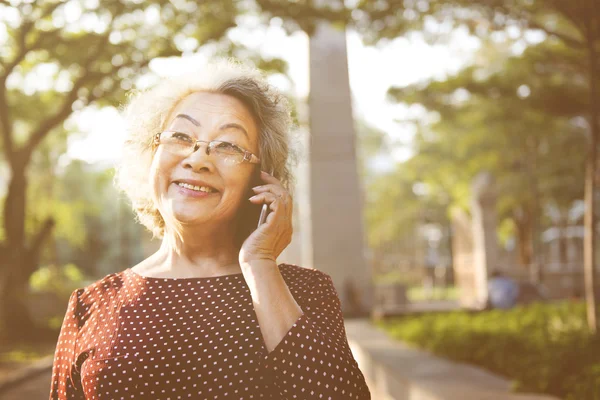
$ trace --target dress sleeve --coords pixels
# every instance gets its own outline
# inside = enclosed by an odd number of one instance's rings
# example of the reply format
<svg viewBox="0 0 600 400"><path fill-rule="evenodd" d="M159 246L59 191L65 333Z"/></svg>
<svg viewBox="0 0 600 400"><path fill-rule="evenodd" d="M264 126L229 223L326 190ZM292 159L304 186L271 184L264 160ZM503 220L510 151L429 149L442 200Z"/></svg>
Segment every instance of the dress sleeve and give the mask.
<svg viewBox="0 0 600 400"><path fill-rule="evenodd" d="M79 329L79 312L81 308L79 306L79 296L85 289L77 289L71 295L68 303L68 307L61 327L54 356L52 371L52 377L50 395L50 400L86 400L75 367L75 353L77 336Z"/></svg>
<svg viewBox="0 0 600 400"><path fill-rule="evenodd" d="M278 345L263 358L264 366L270 373L273 383L279 390L281 398L294 399L347 399L370 400L371 396L363 375L349 348L341 310L341 304L330 276L317 270L316 279L309 282L307 292L309 297L302 308L303 312Z"/></svg>

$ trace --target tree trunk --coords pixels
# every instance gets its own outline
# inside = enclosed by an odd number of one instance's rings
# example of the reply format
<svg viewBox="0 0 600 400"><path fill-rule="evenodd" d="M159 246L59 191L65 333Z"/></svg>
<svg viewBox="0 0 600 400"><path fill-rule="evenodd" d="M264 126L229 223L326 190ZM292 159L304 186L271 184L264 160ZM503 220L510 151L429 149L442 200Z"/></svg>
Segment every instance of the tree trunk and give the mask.
<svg viewBox="0 0 600 400"><path fill-rule="evenodd" d="M521 267L528 268L531 264L533 259L532 248L533 240L532 242L533 227L530 210L526 208L526 210L513 218L516 228L517 248L518 262Z"/></svg>
<svg viewBox="0 0 600 400"><path fill-rule="evenodd" d="M4 220L6 236L6 242L3 246L5 252L0 279L0 324L7 335L18 334L25 326L19 326L27 317L23 315L22 302L18 293L17 283L19 274L23 271L24 265L23 261L26 253L24 240L26 180L25 168L13 166L6 199L4 206Z"/></svg>
<svg viewBox="0 0 600 400"><path fill-rule="evenodd" d="M596 173L598 137L600 129L597 113L598 95L596 71L598 66L596 58L595 43L598 35L595 17L598 11L595 7L595 0L589 0L591 9L587 40L588 44L590 91L590 128L591 134L589 150L586 166L584 227L585 231L584 242L584 267L588 325L592 333L596 334L598 329L596 296L595 291L595 248L596 237L595 192L595 177Z"/></svg>
<svg viewBox="0 0 600 400"><path fill-rule="evenodd" d="M2 325L4 328L3 336L9 341L13 341L18 339L25 340L30 340L35 338L38 332L37 328L32 320L27 306L29 285L28 284L28 279L23 282L24 278L22 273L16 268L4 268L7 272L0 283L2 287L0 290L0 302L2 321ZM22 255L15 252L11 255L12 263L6 266L12 267L14 264L24 268L26 261Z"/></svg>
<svg viewBox="0 0 600 400"><path fill-rule="evenodd" d="M558 240L558 256L559 262L562 266L566 266L569 262L568 253L568 226L568 217L562 215L563 213L561 209L561 215L558 224L559 233Z"/></svg>
<svg viewBox="0 0 600 400"><path fill-rule="evenodd" d="M530 260L529 269L530 278L533 283L540 284L542 280L541 247L540 234L540 221L541 217L540 206L540 196L537 179L537 161L539 144L536 135L530 135L526 141L529 155L526 161L527 169L527 173L532 195L528 205L528 211L530 224L529 237Z"/></svg>
<svg viewBox="0 0 600 400"><path fill-rule="evenodd" d="M27 305L29 294L29 279L38 266L39 255L43 242L50 234L54 224L52 219L47 220L28 246L25 239L25 213L27 180L24 168L14 168L9 185L8 192L4 207L6 242L0 245L2 250L0 268L0 328L4 337L9 340L14 339L35 339L45 333L43 328L36 327L31 318Z"/></svg>
<svg viewBox="0 0 600 400"><path fill-rule="evenodd" d="M25 244L25 218L26 196L27 181L25 163L21 160L13 160L11 163L11 175L8 187L8 191L4 207L4 221L6 236L7 246L11 254L14 250L24 250Z"/></svg>

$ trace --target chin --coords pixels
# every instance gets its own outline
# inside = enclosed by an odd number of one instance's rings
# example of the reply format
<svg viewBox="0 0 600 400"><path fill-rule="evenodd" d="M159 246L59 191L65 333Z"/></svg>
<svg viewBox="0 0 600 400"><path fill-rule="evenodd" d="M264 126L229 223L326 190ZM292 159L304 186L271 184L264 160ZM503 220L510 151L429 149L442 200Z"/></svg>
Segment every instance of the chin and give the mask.
<svg viewBox="0 0 600 400"><path fill-rule="evenodd" d="M210 219L201 215L195 214L183 214L185 215L178 214L174 214L172 218L179 223L184 224L204 223L211 220Z"/></svg>
<svg viewBox="0 0 600 400"><path fill-rule="evenodd" d="M172 219L181 223L187 223L204 222L208 221L212 219L213 210L206 207L200 206L191 206L188 204L172 204L172 207L169 213Z"/></svg>

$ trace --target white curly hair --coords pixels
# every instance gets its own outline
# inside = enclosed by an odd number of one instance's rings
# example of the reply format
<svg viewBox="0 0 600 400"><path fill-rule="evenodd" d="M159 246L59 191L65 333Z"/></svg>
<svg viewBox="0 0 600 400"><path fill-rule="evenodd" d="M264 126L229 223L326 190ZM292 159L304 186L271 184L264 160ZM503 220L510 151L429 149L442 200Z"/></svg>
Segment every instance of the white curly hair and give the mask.
<svg viewBox="0 0 600 400"><path fill-rule="evenodd" d="M258 130L259 157L261 161L260 170L271 172L290 193L294 182L291 170L298 159L297 142L292 139L292 121L290 104L280 91L268 83L263 73L254 67L232 59L218 59L210 62L198 70L163 80L155 86L144 91L133 90L128 93L128 102L121 107L121 113L125 120L127 136L123 146L122 156L117 164L114 182L116 187L124 192L128 197L140 223L152 232L154 237L162 238L164 234L165 224L152 198L149 176L150 167L154 153L152 138L154 134L165 129L168 123L167 119L179 102L194 92L212 92L230 95L242 101L248 108L254 117Z"/></svg>

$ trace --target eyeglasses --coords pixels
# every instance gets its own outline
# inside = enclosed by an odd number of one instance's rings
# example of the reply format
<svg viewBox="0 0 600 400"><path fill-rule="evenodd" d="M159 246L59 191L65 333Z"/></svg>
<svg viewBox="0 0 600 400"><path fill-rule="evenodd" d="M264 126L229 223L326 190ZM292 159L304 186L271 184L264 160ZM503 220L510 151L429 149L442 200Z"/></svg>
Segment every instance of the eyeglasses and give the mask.
<svg viewBox="0 0 600 400"><path fill-rule="evenodd" d="M230 142L215 140L211 141L197 140L186 133L175 131L164 131L154 135L154 145L163 145L165 150L172 154L182 157L188 157L200 148L200 143L207 143L206 152L207 155L213 154L221 161L229 165L239 164L245 162L256 164L260 163L259 158L252 153Z"/></svg>

